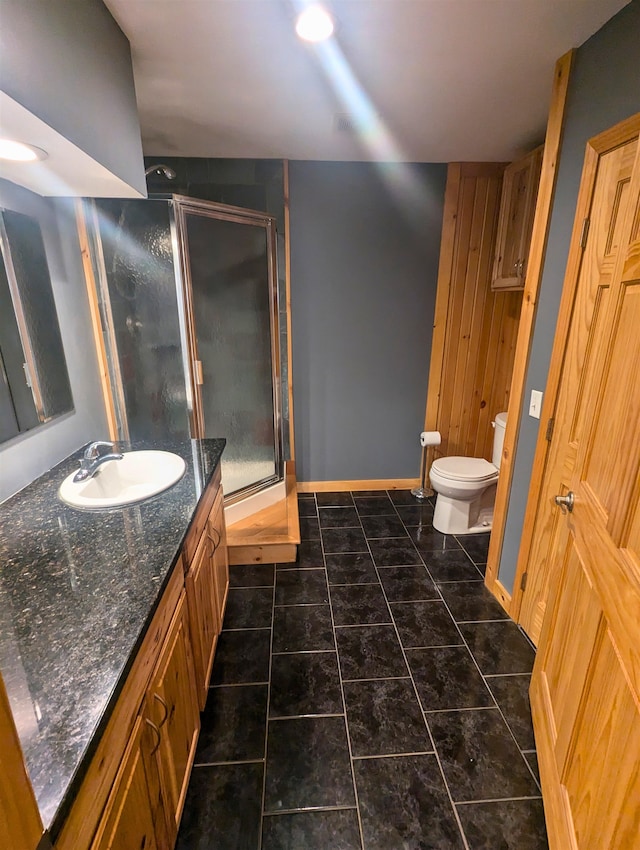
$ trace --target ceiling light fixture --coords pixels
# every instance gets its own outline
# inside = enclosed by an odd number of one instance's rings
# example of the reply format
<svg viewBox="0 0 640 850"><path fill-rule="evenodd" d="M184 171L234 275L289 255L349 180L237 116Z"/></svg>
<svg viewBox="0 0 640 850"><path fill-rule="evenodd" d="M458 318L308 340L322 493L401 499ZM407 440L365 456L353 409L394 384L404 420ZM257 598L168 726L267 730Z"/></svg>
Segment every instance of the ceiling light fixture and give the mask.
<svg viewBox="0 0 640 850"><path fill-rule="evenodd" d="M0 138L0 159L21 162L32 162L45 159L49 156L46 151L36 146L10 139L4 138Z"/></svg>
<svg viewBox="0 0 640 850"><path fill-rule="evenodd" d="M308 7L303 11L299 15L296 22L296 33L301 39L311 42L318 42L326 40L333 34L334 28L334 21L330 14L319 4L315 4Z"/></svg>

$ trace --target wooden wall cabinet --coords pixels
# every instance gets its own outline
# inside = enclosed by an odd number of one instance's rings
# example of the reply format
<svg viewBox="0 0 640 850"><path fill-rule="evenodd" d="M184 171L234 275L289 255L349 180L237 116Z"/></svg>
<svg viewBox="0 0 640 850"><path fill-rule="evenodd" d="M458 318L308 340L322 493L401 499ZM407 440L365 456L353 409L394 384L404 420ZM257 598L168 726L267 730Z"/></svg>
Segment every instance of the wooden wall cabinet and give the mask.
<svg viewBox="0 0 640 850"><path fill-rule="evenodd" d="M217 640L220 633L228 589L228 566L222 492L219 470L202 498L180 556L87 773L68 818L55 845L56 850L170 850L175 844L200 729L200 710L204 707Z"/></svg>
<svg viewBox="0 0 640 850"><path fill-rule="evenodd" d="M495 257L492 278L492 290L510 290L523 289L525 278L541 169L544 146L540 146L523 158L508 165L504 172L497 236Z"/></svg>

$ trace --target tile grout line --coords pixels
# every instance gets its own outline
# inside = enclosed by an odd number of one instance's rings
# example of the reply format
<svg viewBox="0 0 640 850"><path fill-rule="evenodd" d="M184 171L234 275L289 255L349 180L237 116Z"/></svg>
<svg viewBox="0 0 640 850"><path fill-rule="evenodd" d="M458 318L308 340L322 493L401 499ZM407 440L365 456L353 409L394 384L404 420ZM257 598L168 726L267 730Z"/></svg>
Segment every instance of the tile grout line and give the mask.
<svg viewBox="0 0 640 850"><path fill-rule="evenodd" d="M267 759L269 736L269 717L271 688L272 654L275 611L276 583L277 579L275 563L274 565L274 578L270 635L269 648L268 676L265 727L265 737L263 763L264 763L259 832L257 850L262 850L262 842L266 793L267 771Z"/></svg>
<svg viewBox="0 0 640 850"><path fill-rule="evenodd" d="M493 693L486 678L464 636L462 635L465 645L482 679L485 686L489 692L502 719L522 758L528 770L536 785L540 788L540 784L538 782L528 761L524 755L522 750L509 724L503 711ZM445 599L444 602L451 617L455 620ZM476 621L479 622L506 622L503 620L497 621ZM509 618L507 621L515 622ZM524 674L511 674L514 675L526 675Z"/></svg>
<svg viewBox="0 0 640 850"><path fill-rule="evenodd" d="M459 831L465 850L470 850L451 792L445 776L440 757L438 752L429 726L422 712L425 728L433 749L433 753L439 768L445 790L453 813L454 819L458 826ZM400 636L386 592L383 584L382 586L383 594L390 610L396 635L411 682L418 705L422 710L422 705L409 663ZM374 563L374 567L378 572L378 567L373 557L373 553L370 548L370 553ZM431 576L423 561L423 565L431 580ZM422 557L418 551L419 558Z"/></svg>
<svg viewBox="0 0 640 850"><path fill-rule="evenodd" d="M507 802L511 802L535 800L542 800L542 795L536 795L534 796L520 796L514 797L494 798L474 800L468 800L460 801L455 804L457 806L463 806L481 804L486 804Z"/></svg>
<svg viewBox="0 0 640 850"><path fill-rule="evenodd" d="M340 656L337 645L337 638L336 629L327 574L326 576L327 584L327 591L333 634L334 643L336 650L336 654L341 695L343 704L344 712L345 732L347 741L349 758L349 765L351 774L353 790L356 808L361 850L365 850L364 845L364 835L358 793L355 776L354 762L345 697ZM322 537L320 543L322 553L323 563L326 571L326 554L324 548L324 542ZM351 493L350 493L352 501L354 501Z"/></svg>
<svg viewBox="0 0 640 850"><path fill-rule="evenodd" d="M264 815L265 818L277 818L281 816L309 813L341 811L357 811L357 806L312 806L314 807L309 807L289 809L285 809L275 812L266 812Z"/></svg>

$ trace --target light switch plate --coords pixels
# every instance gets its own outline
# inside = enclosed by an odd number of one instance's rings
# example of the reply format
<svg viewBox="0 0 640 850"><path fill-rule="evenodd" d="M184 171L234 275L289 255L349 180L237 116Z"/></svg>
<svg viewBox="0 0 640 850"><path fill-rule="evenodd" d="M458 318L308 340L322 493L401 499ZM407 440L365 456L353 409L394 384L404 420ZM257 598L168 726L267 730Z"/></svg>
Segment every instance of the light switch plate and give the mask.
<svg viewBox="0 0 640 850"><path fill-rule="evenodd" d="M529 415L534 418L540 419L543 395L542 391L532 390L531 393L529 411Z"/></svg>

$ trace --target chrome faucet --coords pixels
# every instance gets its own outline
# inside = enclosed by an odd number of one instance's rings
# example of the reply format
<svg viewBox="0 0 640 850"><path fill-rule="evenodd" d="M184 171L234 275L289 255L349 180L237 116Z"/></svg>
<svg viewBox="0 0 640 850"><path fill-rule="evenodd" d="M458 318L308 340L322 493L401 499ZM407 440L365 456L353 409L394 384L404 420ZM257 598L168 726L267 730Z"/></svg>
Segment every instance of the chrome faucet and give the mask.
<svg viewBox="0 0 640 850"><path fill-rule="evenodd" d="M80 468L73 478L73 482L81 482L91 478L97 473L99 469L105 462L113 460L122 460L123 454L114 452L114 444L102 441L97 441L90 444L85 451L82 459L80 462ZM105 454L101 454L100 450L105 448L111 450Z"/></svg>

